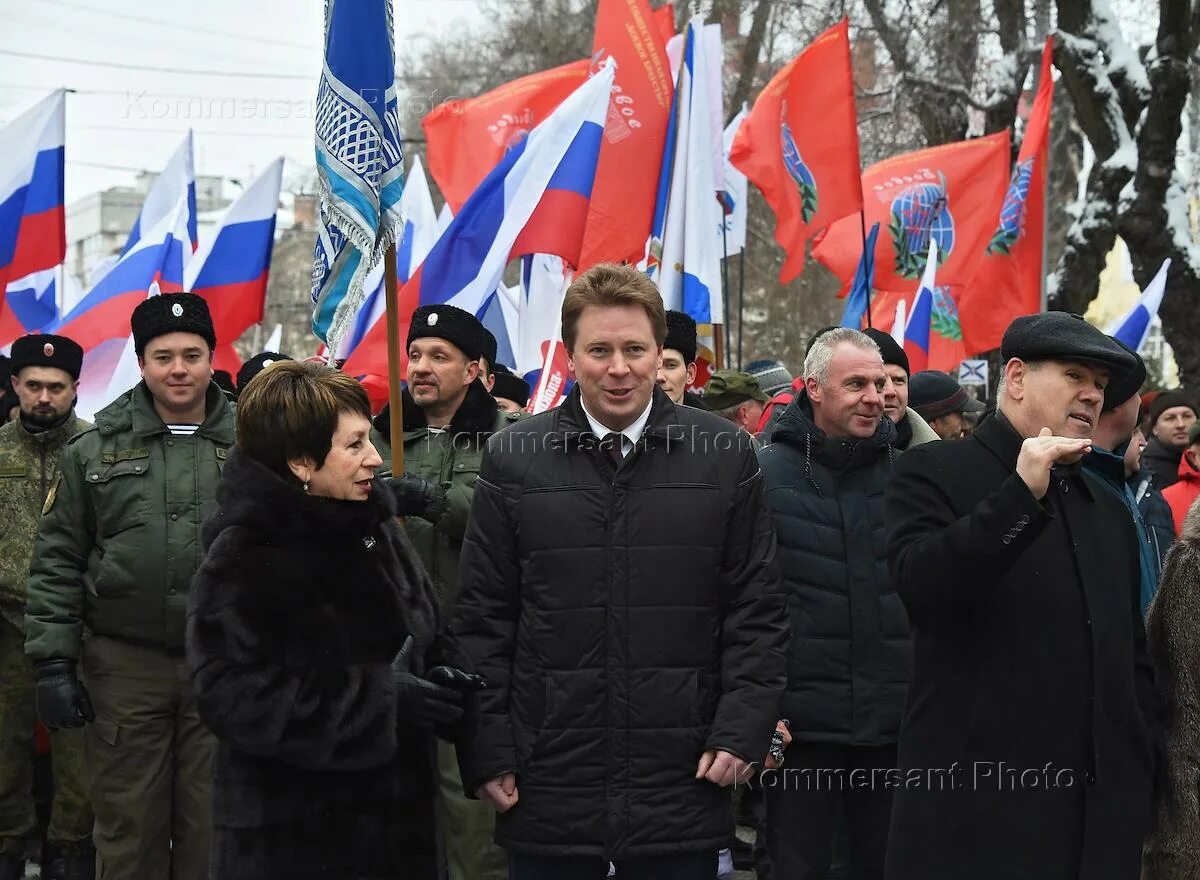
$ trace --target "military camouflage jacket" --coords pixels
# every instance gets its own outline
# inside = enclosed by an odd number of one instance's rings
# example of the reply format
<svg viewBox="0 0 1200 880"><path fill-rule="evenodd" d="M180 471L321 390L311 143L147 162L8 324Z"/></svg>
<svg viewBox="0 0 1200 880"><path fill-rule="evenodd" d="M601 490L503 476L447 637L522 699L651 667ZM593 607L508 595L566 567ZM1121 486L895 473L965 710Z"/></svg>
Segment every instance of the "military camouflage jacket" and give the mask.
<svg viewBox="0 0 1200 880"><path fill-rule="evenodd" d="M71 436L90 427L89 423L76 417L72 411L62 425L40 433L29 433L19 418L0 427L0 554L0 616L19 629L23 628L25 600L30 561L42 509L56 472L59 454Z"/></svg>
<svg viewBox="0 0 1200 880"><path fill-rule="evenodd" d="M480 382L472 385L450 424L444 431L431 430L426 426L423 412L405 390L403 442L406 472L424 477L440 486L445 494L443 499L430 507L422 518L411 517L406 522L406 530L432 579L443 614L449 614L457 594L458 562L485 443L491 434L522 418L523 414L502 412ZM372 435L372 441L384 459L379 475L391 474L388 412L386 408L375 420L376 431Z"/></svg>
<svg viewBox="0 0 1200 880"><path fill-rule="evenodd" d="M170 651L182 651L188 589L202 557L200 527L216 505L216 489L235 430L234 408L214 382L208 388L205 420L193 436L173 436L155 410L149 390L141 383L96 414L96 426L74 437L61 454L59 474L46 501L31 565L25 616L26 652L34 662L54 658L78 659L84 629L118 639Z"/></svg>

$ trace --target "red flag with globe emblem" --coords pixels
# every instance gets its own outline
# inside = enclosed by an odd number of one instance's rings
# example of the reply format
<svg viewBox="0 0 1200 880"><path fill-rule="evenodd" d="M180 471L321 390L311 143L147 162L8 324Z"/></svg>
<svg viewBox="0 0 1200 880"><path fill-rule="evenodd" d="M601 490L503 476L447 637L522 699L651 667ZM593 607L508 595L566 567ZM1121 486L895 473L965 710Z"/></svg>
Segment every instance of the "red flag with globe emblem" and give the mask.
<svg viewBox="0 0 1200 880"><path fill-rule="evenodd" d="M937 284L934 288L930 329L929 352L927 369L957 374L960 362L967 357L959 324L958 301L961 295L961 288ZM911 315L913 304L917 294L917 286L903 292L875 290L872 295L872 325L879 330L892 333L898 303L903 300L907 303L906 314Z"/></svg>
<svg viewBox="0 0 1200 880"><path fill-rule="evenodd" d="M1007 132L895 156L872 166L861 176L866 227L878 221L881 227L875 250L874 288L889 291L914 291L924 269L931 237L936 240L939 263L936 280L944 286L962 287L971 281L995 229L995 219L1008 185L1010 145ZM833 224L819 238L813 249L813 256L847 284L853 277L862 253L862 222L857 213ZM871 309L873 321L878 310L873 299Z"/></svg>
<svg viewBox="0 0 1200 880"><path fill-rule="evenodd" d="M431 110L421 121L427 140L427 167L451 208L456 214L479 184L511 148L547 117L588 78L591 64L588 58L522 77L473 99L448 101Z"/></svg>
<svg viewBox="0 0 1200 880"><path fill-rule="evenodd" d="M982 352L998 347L1005 330L1015 317L1040 311L1044 265L1045 209L1050 116L1053 98L1052 57L1052 38L1047 38L1043 51L1037 94L1027 122L1025 134L993 234L973 280L964 290L960 301L963 336L967 352Z"/></svg>
<svg viewBox="0 0 1200 880"><path fill-rule="evenodd" d="M849 214L856 218L862 209L861 171L847 19L826 30L769 81L741 125L730 150L730 162L757 186L776 215L775 239L787 253L779 279L785 284L801 274L805 257L805 242L821 229Z"/></svg>

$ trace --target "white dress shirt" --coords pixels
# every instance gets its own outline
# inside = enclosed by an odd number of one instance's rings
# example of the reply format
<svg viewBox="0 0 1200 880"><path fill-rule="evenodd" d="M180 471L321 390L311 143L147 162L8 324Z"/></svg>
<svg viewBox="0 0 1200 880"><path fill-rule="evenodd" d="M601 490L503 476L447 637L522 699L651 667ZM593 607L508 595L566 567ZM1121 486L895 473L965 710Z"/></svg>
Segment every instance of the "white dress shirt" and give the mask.
<svg viewBox="0 0 1200 880"><path fill-rule="evenodd" d="M626 456L643 434L652 408L653 396L645 409L635 421L619 433L621 434L621 449L622 457ZM603 438L614 431L597 420L588 410L581 395L580 402L591 429L597 438Z"/></svg>

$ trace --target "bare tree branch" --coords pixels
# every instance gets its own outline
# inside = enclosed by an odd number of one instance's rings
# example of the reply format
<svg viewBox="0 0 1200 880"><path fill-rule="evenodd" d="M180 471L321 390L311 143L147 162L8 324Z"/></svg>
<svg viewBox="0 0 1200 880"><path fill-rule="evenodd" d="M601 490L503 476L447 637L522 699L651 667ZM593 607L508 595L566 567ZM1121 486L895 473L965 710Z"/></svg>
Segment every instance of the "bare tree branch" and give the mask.
<svg viewBox="0 0 1200 880"><path fill-rule="evenodd" d="M754 10L751 28L743 48L739 66L738 80L733 91L729 107L729 119L739 112L742 104L749 101L757 73L759 60L771 11L771 0L758 0Z"/></svg>

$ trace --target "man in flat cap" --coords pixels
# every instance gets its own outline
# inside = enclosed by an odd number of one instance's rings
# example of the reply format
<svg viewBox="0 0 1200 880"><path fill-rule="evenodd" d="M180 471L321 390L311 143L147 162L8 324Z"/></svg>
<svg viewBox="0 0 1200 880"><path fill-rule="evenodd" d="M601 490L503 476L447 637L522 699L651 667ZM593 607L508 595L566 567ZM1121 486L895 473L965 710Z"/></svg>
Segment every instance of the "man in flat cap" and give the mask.
<svg viewBox="0 0 1200 880"><path fill-rule="evenodd" d="M955 379L943 372L928 370L913 375L909 383L909 404L942 440L960 439L970 433L970 424L966 418L967 414L980 414L986 409L985 405L970 395Z"/></svg>
<svg viewBox="0 0 1200 880"><path fill-rule="evenodd" d="M698 339L695 319L683 312L666 310L667 333L663 347L663 359L657 375L657 383L675 404L705 408L702 399L688 390L696 380Z"/></svg>
<svg viewBox="0 0 1200 880"><path fill-rule="evenodd" d="M19 402L19 417L0 428L0 603L0 880L24 877L25 845L36 835L37 821L32 791L32 751L35 723L35 672L24 652L26 587L40 516L56 474L60 454L70 437L90 426L74 414L83 350L71 339L53 335L30 335L15 340L11 353L11 386ZM95 858L91 843L93 813L85 791L82 731L62 729L51 736L53 787L50 819L42 860L43 879L93 877Z"/></svg>
<svg viewBox="0 0 1200 880"><path fill-rule="evenodd" d="M206 302L198 295L180 293L151 296L134 310L130 325L143 381L97 413L95 426L69 440L44 505L28 586L26 652L38 670L37 712L50 730L84 727L89 788L96 816L94 836L101 876L109 880L206 880L211 822L211 767L215 741L200 720L183 651L188 588L201 559L200 526L214 509L219 477L234 438L234 411L212 379L215 333Z"/></svg>
<svg viewBox="0 0 1200 880"><path fill-rule="evenodd" d="M402 514L408 517L406 529L431 577L440 598L443 614L448 620L457 594L459 558L484 446L490 435L519 418L519 414L502 412L481 379L481 358L494 353L494 340L474 315L452 305L421 306L413 313L408 335L408 371L403 413L405 474L391 482ZM450 880L499 880L508 876L504 853L492 840L495 812L485 803L465 797L453 745L438 740L439 789L438 826L443 833ZM385 461L380 474L390 474L390 420L387 407L376 419L372 438Z"/></svg>
<svg viewBox="0 0 1200 880"><path fill-rule="evenodd" d="M713 373L704 387L703 404L710 412L731 422L739 428L752 434L757 426L765 405L770 399L760 388L756 379L748 373L731 370L720 370Z"/></svg>
<svg viewBox="0 0 1200 880"><path fill-rule="evenodd" d="M1124 502L1080 468L1080 459L1092 449L1108 385L1125 381L1136 368L1136 357L1076 315L1053 312L1016 318L1002 338L1004 387L996 410L966 440L922 446L901 456L887 492L888 564L913 628L914 669L901 736L887 865L888 880L924 880L935 877L1115 880L1138 877L1143 838L1150 826L1156 730L1153 682L1140 611L1140 562L1135 530Z"/></svg>

